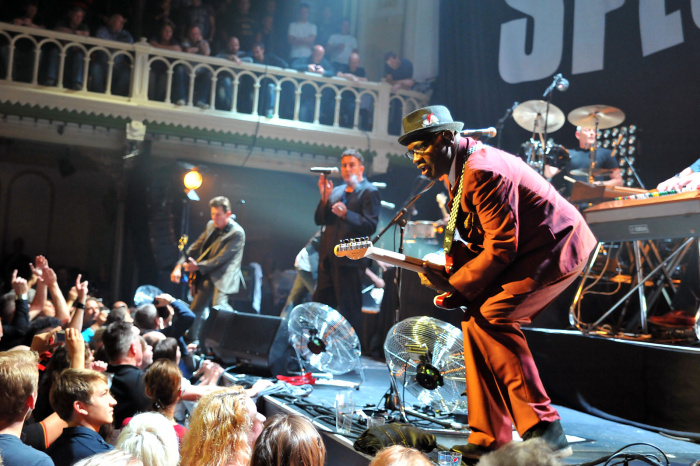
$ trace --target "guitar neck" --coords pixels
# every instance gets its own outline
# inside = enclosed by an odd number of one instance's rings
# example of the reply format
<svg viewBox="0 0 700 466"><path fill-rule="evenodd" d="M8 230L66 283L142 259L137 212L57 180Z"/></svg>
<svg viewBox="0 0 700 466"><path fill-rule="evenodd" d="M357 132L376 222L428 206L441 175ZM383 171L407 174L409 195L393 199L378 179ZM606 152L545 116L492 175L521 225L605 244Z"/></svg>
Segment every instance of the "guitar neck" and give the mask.
<svg viewBox="0 0 700 466"><path fill-rule="evenodd" d="M368 248L364 256L368 258L381 261L392 265L419 273L423 272L423 268L424 264L433 269L440 271L444 271L444 266L395 252L372 246Z"/></svg>

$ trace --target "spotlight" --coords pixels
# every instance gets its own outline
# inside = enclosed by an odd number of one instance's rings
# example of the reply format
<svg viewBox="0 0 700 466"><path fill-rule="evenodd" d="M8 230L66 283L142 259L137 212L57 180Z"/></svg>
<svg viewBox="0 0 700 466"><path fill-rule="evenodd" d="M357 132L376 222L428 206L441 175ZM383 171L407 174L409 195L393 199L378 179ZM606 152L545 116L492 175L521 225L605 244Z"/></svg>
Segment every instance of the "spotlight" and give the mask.
<svg viewBox="0 0 700 466"><path fill-rule="evenodd" d="M203 179L201 174L197 170L196 168L193 168L184 176L183 181L185 188L185 193L189 199L195 201L199 201L200 199L196 192L196 191L202 184Z"/></svg>

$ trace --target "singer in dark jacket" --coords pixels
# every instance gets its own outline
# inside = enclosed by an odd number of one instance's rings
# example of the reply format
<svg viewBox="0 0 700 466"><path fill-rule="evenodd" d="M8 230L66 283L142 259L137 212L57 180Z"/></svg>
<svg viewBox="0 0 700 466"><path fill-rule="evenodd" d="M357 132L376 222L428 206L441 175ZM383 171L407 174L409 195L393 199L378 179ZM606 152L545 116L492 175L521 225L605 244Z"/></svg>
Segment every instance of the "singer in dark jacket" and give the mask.
<svg viewBox="0 0 700 466"><path fill-rule="evenodd" d="M319 249L319 262L318 279L313 301L326 304L338 310L359 333L361 326L362 291L361 282L367 264L365 260L354 261L347 258L337 258L334 253L334 247L343 239L370 236L375 232L378 222L380 210L380 197L377 188L364 178L364 160L362 155L354 149L346 149L341 156L341 175L345 183L336 187L324 174L319 178L320 201L315 212L315 224L323 226Z"/></svg>

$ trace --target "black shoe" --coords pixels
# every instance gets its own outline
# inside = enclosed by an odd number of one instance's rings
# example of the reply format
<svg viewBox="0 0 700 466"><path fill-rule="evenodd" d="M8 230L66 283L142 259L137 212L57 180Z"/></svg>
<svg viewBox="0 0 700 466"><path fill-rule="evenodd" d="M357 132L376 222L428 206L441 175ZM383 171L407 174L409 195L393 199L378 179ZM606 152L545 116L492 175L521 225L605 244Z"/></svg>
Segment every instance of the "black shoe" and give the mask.
<svg viewBox="0 0 700 466"><path fill-rule="evenodd" d="M492 452L493 450L489 448L474 444L468 443L464 445L456 445L452 446L451 450L458 452L462 454L462 458L465 463L470 464L474 462L469 460L479 460L482 456Z"/></svg>
<svg viewBox="0 0 700 466"><path fill-rule="evenodd" d="M522 437L524 441L536 438L541 438L550 446L557 456L562 457L566 457L572 455L573 451L567 440L566 436L562 428L559 420L551 422L542 421L524 433Z"/></svg>

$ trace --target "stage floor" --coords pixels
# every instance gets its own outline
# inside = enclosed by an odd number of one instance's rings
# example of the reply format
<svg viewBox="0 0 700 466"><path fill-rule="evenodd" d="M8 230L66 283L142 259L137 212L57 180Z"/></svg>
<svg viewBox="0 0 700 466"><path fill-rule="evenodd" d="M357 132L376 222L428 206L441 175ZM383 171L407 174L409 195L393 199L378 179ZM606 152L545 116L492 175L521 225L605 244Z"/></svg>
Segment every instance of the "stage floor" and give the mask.
<svg viewBox="0 0 700 466"><path fill-rule="evenodd" d="M572 444L573 455L563 460L564 464L578 464L592 461L607 455L611 455L621 448L634 443L648 443L657 447L666 454L671 464L688 466L693 461L700 460L700 445L631 426L610 421L564 407L556 406L562 418L562 424ZM351 447L357 435L340 436L333 433L333 426L325 421L329 419L321 415L316 410L304 410L290 398L280 398L274 395L266 395L262 403L262 412L268 415L281 410L289 410L298 411L317 419L316 425L323 432L328 450L327 465L365 465L369 462L368 458L354 452ZM384 363L363 357L366 379L358 391L354 393L356 406L376 406L390 386L388 369ZM344 388L317 384L307 397L298 397L302 404L311 404L325 406L332 412L336 393ZM466 442L467 432L444 431L444 435L437 434L439 444L449 446ZM359 374L352 372L342 376L338 376L333 380L356 383L360 381ZM657 450L647 446L638 446L629 451L637 453L654 454L663 459ZM417 401L410 396L409 405ZM633 462L629 464L644 464L641 462ZM357 425L355 430L360 431L361 427Z"/></svg>

